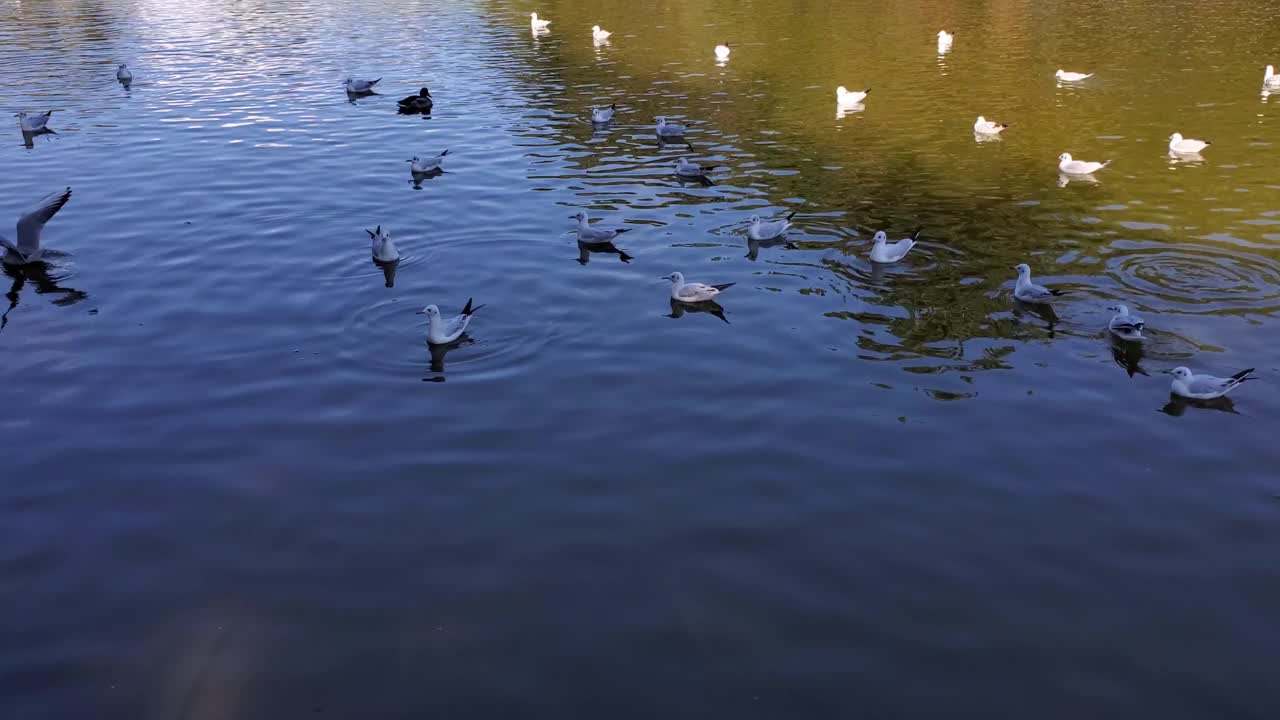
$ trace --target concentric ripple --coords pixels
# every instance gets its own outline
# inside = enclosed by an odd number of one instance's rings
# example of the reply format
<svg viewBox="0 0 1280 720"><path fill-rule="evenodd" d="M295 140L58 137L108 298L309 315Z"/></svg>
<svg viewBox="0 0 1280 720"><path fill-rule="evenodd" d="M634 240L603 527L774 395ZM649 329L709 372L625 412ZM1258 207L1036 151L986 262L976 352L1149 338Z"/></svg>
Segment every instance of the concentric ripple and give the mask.
<svg viewBox="0 0 1280 720"><path fill-rule="evenodd" d="M1270 314L1280 308L1280 262L1260 255L1203 244L1133 244L1108 261L1107 274L1121 284L1132 296L1143 297L1160 304L1168 311L1198 314L1213 314L1228 311L1256 311Z"/></svg>

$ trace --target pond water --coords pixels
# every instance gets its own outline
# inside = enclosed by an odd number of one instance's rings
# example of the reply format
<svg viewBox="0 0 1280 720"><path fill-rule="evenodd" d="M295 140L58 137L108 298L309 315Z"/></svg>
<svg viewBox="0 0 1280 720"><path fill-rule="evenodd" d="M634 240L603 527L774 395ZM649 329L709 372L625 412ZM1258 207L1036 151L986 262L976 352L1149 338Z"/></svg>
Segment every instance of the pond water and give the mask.
<svg viewBox="0 0 1280 720"><path fill-rule="evenodd" d="M1275 350L1280 308L1280 99L1260 94L1263 65L1278 64L1273 3L739 2L304 1L8 0L0 5L0 70L5 112L54 109L51 134L0 142L0 233L43 195L70 185L74 196L45 229L46 266L6 273L0 383L0 690L6 718L565 717L1083 717L1270 717L1280 704L1275 629L1280 621L1280 448L1272 444L1280 393ZM1169 368L1224 374L1255 366L1258 379L1213 406L1169 402ZM456 313L471 296L479 305L467 342L444 353L426 348L422 305ZM665 275L676 270L700 282L732 283L717 313L671 306ZM1066 293L1050 317L1012 302L1013 264ZM613 253L579 251L568 216L583 208L624 234ZM1104 329L1117 302L1146 316L1149 339L1138 349L1113 344ZM922 227L921 244L900 264L874 268L866 259L875 230L903 238ZM391 229L404 255L392 278L371 262L366 227ZM747 218L796 212L787 242L748 243ZM1059 178L1056 156L1113 161L1092 182ZM680 155L717 166L712 187L677 181L670 169ZM449 149L445 174L413 183L405 159ZM395 101L427 84L437 103L430 117L397 115ZM1171 132L1215 141L1198 160L1167 155ZM689 147L655 140L656 115L690 124ZM349 100L340 85L347 76L381 78L379 95ZM835 86L873 89L862 109L837 113ZM970 129L977 114L1012 125L996 141L978 142ZM619 105L607 129L586 122L589 106ZM1097 73L1079 85L1054 82L1055 69ZM956 32L950 53L937 54L937 29ZM528 12L552 19L549 33L531 33ZM591 42L593 23L614 32L607 45ZM128 89L114 80L118 62L135 73ZM733 55L718 65L711 48L726 40Z"/></svg>

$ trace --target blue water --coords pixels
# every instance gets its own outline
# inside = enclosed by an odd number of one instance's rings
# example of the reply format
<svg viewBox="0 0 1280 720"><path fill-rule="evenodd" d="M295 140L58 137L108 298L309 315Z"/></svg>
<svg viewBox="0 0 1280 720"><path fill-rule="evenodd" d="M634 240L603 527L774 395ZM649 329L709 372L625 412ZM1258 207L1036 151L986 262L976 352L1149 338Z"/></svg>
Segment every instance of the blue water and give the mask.
<svg viewBox="0 0 1280 720"><path fill-rule="evenodd" d="M16 718L568 717L1270 717L1280 704L1274 631L1280 619L1280 453L1272 439L1280 398L1274 341L1280 304L1280 194L1276 99L1259 97L1267 4L1196 5L1198 27L1163 6L854 5L849 11L773 2L663 6L449 2L12 2L0 8L0 110L54 110L54 134L0 143L0 231L44 194L71 185L74 197L44 231L51 257L42 274L9 273L0 351L0 717ZM1170 402L1166 370L1179 365L1219 375L1254 366L1259 379L1213 407ZM418 310L430 302L456 313L470 296L482 304L465 345L432 354ZM1051 323L1010 301L1015 263L1030 262L1043 283L1072 290ZM663 276L677 269L697 281L737 284L722 296L723 316L671 307ZM630 227L616 253L579 253L568 216L585 206L607 227ZM1147 316L1150 338L1141 352L1112 346L1103 329L1117 301ZM888 270L865 260L875 229L902 238L923 226L922 244ZM390 228L404 255L391 282L370 260L366 228ZM794 212L788 244L748 245L746 219ZM1058 184L1055 156L1114 161L1093 183ZM1215 140L1202 162L1170 162L1163 141L1172 130ZM681 154L721 167L714 188L676 181L669 168ZM690 123L693 149L656 143L651 122L660 113ZM447 150L446 173L414 186L405 159ZM438 104L429 117L397 115L394 101L428 84ZM833 87L874 87L865 110L836 118ZM1014 123L998 143L975 143L969 130L976 114ZM345 77L381 77L382 94L348 101ZM1057 66L1100 72L1081 89L1054 85ZM586 108L615 101L621 109L610 129L593 130ZM958 32L952 53L938 58L931 37L943 25ZM549 35L530 34L530 10L554 19ZM710 48L728 38L735 55L718 67ZM592 23L615 31L609 46L591 45ZM136 74L127 90L113 79L120 61Z"/></svg>

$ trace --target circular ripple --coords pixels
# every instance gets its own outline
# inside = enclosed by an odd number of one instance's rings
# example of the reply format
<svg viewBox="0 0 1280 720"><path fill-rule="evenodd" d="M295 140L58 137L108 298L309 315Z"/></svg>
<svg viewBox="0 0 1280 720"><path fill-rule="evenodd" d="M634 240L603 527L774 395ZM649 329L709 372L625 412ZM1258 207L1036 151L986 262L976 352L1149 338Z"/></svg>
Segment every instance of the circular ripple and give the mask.
<svg viewBox="0 0 1280 720"><path fill-rule="evenodd" d="M1135 296L1145 297L1162 305L1162 309L1198 314L1236 310L1253 311L1274 311L1280 304L1280 263L1258 255L1206 245L1151 245L1127 248L1108 262L1108 274Z"/></svg>

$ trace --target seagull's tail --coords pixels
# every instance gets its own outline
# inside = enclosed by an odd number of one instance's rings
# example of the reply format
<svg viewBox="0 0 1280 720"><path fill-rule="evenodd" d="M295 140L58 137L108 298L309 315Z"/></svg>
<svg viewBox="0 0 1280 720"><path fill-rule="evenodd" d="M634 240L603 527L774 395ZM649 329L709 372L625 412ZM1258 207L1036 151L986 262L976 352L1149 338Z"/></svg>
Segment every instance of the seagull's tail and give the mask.
<svg viewBox="0 0 1280 720"><path fill-rule="evenodd" d="M703 185L708 187L717 184L711 178L705 175L699 175L698 177L700 181Z"/></svg>
<svg viewBox="0 0 1280 720"><path fill-rule="evenodd" d="M1101 163L1101 167L1105 167L1109 165L1112 161L1113 160L1108 160Z"/></svg>
<svg viewBox="0 0 1280 720"><path fill-rule="evenodd" d="M914 241L917 240L922 232L923 228L922 227L916 229L912 235L910 239Z"/></svg>
<svg viewBox="0 0 1280 720"><path fill-rule="evenodd" d="M473 307L473 299L469 298L467 303L462 312L463 316L469 316L485 306L484 304L479 306Z"/></svg>
<svg viewBox="0 0 1280 720"><path fill-rule="evenodd" d="M446 150L440 153L437 157L443 157L449 154L450 150L446 149Z"/></svg>
<svg viewBox="0 0 1280 720"><path fill-rule="evenodd" d="M787 215L785 219L788 221L792 220L798 211L792 211L791 213Z"/></svg>
<svg viewBox="0 0 1280 720"><path fill-rule="evenodd" d="M610 109L611 110L616 111L616 103L611 103L609 107Z"/></svg>
<svg viewBox="0 0 1280 720"><path fill-rule="evenodd" d="M737 284L735 283L725 283L727 284L712 285L710 286L718 291L723 291Z"/></svg>
<svg viewBox="0 0 1280 720"><path fill-rule="evenodd" d="M1250 369L1243 370L1232 375L1231 378L1234 382L1234 384L1239 384L1249 380L1254 380L1259 379L1250 375L1256 368L1248 368Z"/></svg>
<svg viewBox="0 0 1280 720"><path fill-rule="evenodd" d="M1060 296L1065 294L1069 291L1057 289L1051 289L1050 294L1054 296Z"/></svg>
<svg viewBox="0 0 1280 720"><path fill-rule="evenodd" d="M383 78L376 78L378 79L371 80L369 83L369 87L371 88L379 82Z"/></svg>
<svg viewBox="0 0 1280 720"><path fill-rule="evenodd" d="M870 95L868 94L872 91L871 87L867 87L864 91L862 91L864 95Z"/></svg>
<svg viewBox="0 0 1280 720"><path fill-rule="evenodd" d="M629 231L633 228L619 228L614 231L618 234L621 234Z"/></svg>
<svg viewBox="0 0 1280 720"><path fill-rule="evenodd" d="M1213 145L1213 142L1211 141L1205 141L1205 145L1208 146Z"/></svg>

